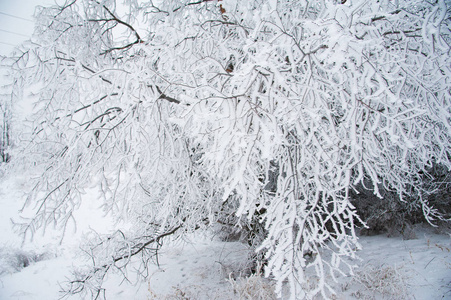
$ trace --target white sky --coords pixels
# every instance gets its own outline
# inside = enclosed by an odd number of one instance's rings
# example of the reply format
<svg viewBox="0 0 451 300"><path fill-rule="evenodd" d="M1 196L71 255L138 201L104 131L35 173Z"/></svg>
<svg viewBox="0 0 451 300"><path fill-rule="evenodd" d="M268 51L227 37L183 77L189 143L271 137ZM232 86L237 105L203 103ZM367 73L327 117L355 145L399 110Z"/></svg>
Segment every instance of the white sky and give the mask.
<svg viewBox="0 0 451 300"><path fill-rule="evenodd" d="M33 31L34 24L33 21L33 14L37 5L46 5L53 4L55 0L0 0L0 55L8 55L13 50L15 46L21 43L30 37Z"/></svg>

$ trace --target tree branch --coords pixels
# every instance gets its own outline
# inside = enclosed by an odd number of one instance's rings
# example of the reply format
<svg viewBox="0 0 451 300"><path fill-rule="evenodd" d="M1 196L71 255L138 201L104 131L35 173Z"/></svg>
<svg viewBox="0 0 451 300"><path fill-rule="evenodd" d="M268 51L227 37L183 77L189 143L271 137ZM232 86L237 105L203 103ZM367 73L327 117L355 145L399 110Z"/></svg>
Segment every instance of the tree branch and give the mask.
<svg viewBox="0 0 451 300"><path fill-rule="evenodd" d="M88 19L88 21L93 22L105 22L107 23L113 21L117 23L125 26L131 30L135 35L136 39L134 42L131 42L123 46L118 47L114 47L104 51L105 52L103 52L99 54L104 55L116 50L123 50L131 47L136 44L143 43L143 41L138 33L135 28L131 25L125 22L120 19L115 15L104 5L103 6L103 7L108 13L111 17L111 19Z"/></svg>
<svg viewBox="0 0 451 300"><path fill-rule="evenodd" d="M200 1L188 3L183 6L181 6L173 10L173 12L175 12L179 10L183 7L192 6L192 5L196 5L208 2L212 2L214 0L200 0Z"/></svg>
<svg viewBox="0 0 451 300"><path fill-rule="evenodd" d="M160 95L158 99L163 99L168 101L172 103L180 104L180 101L174 98L168 96L163 93L157 85L156 88L158 92L159 94L160 92Z"/></svg>

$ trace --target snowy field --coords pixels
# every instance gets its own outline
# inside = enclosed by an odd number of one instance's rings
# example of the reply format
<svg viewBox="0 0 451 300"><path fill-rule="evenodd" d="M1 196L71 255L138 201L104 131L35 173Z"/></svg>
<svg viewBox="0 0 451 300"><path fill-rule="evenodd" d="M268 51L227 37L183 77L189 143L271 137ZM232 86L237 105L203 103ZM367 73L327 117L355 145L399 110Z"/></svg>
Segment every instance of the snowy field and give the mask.
<svg viewBox="0 0 451 300"><path fill-rule="evenodd" d="M161 251L159 257L159 266L153 267L146 281L135 281L132 270L128 275L133 284L122 282L118 274L109 275L105 284L107 299L273 299L273 283L256 275L245 278L249 252L246 246L238 242L223 242L214 236L199 236L183 241L169 242ZM355 277L343 277L335 285L336 299L451 299L451 235L423 226L417 226L415 239L404 240L400 237L389 238L384 235L359 237L363 249L357 252L362 260L354 262L359 266L355 272ZM3 178L0 187L0 206L1 210L0 227L1 234L0 261L0 299L58 299L60 287L70 274L72 269L82 266L84 262L78 252L77 243L90 228L100 232L106 232L113 226L107 218L97 218L102 213L96 209L98 203L93 199L84 202L85 207L79 208L77 232L70 229L62 243L49 232L43 236L37 236L32 242L26 241L21 249L21 238L14 234L11 228L11 218L15 219L23 196L21 189L26 181L26 177L11 179ZM80 299L80 296L73 296L68 299Z"/></svg>

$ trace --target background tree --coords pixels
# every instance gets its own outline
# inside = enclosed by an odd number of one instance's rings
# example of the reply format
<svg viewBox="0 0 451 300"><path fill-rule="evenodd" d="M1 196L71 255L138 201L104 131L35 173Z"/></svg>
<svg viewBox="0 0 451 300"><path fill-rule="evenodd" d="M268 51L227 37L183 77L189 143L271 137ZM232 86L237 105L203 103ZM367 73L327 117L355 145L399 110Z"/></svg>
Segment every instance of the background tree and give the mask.
<svg viewBox="0 0 451 300"><path fill-rule="evenodd" d="M428 220L440 217L423 196L426 190L421 181L433 165L450 170L450 12L444 1L332 1L184 1L180 0L156 1L72 0L63 5L39 9L33 43L17 57L11 57L9 63L15 79L15 90L34 91L36 106L28 127L28 141L16 155L42 166L42 175L37 179L26 203L35 215L21 226L24 234L32 234L39 228L54 224L64 230L82 200L82 191L94 181L100 187L105 209L119 220L126 219L134 224L131 229L93 238L86 247L95 265L89 270L77 274L67 289L69 293L92 291L95 297L103 295L102 279L109 270L123 271L132 258L140 257L144 277L147 264L165 236L206 228L217 222L233 222L253 229L260 223L264 228L249 236L257 251L261 251L267 260L266 275L274 275L280 295L283 282L288 282L292 299L310 298L317 294L327 297L333 292L327 281L348 267L341 257L353 255L359 246L355 231L358 216L349 196L357 185L371 190L379 197L381 189L396 191L402 201L421 208ZM310 290L302 289L308 274L317 278Z"/></svg>
<svg viewBox="0 0 451 300"><path fill-rule="evenodd" d="M0 106L0 120L1 124L0 129L1 134L0 139L0 163L5 163L9 162L10 158L9 151L12 143L10 135L11 133L10 125L11 123L11 107L7 101L3 101Z"/></svg>
<svg viewBox="0 0 451 300"><path fill-rule="evenodd" d="M0 98L0 165L1 165L10 161L10 149L13 143L11 135L12 129L11 130L12 116L12 98L13 98L11 89L12 85L3 83L5 85L1 87Z"/></svg>

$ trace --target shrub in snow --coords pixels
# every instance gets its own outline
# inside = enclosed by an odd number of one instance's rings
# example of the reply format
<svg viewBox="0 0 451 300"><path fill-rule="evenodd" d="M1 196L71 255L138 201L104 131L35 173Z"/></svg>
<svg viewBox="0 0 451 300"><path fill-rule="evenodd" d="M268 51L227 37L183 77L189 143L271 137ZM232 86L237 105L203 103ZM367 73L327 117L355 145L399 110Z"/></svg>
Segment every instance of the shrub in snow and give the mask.
<svg viewBox="0 0 451 300"><path fill-rule="evenodd" d="M239 277L235 279L231 278L230 277L229 281L233 288L234 292L240 300L268 300L277 299L275 291L274 283L266 278L262 278L262 274L253 274L248 277Z"/></svg>
<svg viewBox="0 0 451 300"><path fill-rule="evenodd" d="M400 202L398 196L395 192L383 190L383 199L378 199L371 191L367 191L361 184L358 188L359 193L351 193L352 202L361 218L365 223L357 225L360 227L360 234L365 235L372 235L385 233L389 236L402 236L406 239L416 238L412 226L418 223L424 222L424 218L421 209L413 205L412 202Z"/></svg>
<svg viewBox="0 0 451 300"><path fill-rule="evenodd" d="M388 201L399 201L419 207L428 220L440 218L440 211L428 202L430 187L423 185L424 176L435 164L450 171L451 124L449 7L445 1L269 0L236 1L184 0L155 1L71 0L61 5L38 9L35 34L30 42L17 50L15 56L5 60L14 79L13 99L17 102L26 94L36 101L34 114L29 116L22 132L25 142L18 148L15 161L42 168L42 176L36 178L23 212L33 216L21 227L25 234L33 234L37 229L51 225L65 229L82 200L84 188L97 184L107 213L129 224L109 235L95 237L85 248L93 263L92 269L74 279L68 289L68 293L85 292L88 286L96 297L103 293L102 280L109 271L116 270L124 273L129 261L139 258L142 263L138 271L146 277L147 265L158 252L165 237L207 228L218 222L231 222L248 230L249 242L262 252L267 263L264 274L276 278L276 292L279 296L285 283L293 300L319 295L325 298L334 293L326 279L349 269L341 257L353 255L359 246L355 231L359 218L349 194L362 184L378 197L382 197L381 188L397 194ZM317 278L308 292L302 288L311 270Z"/></svg>
<svg viewBox="0 0 451 300"><path fill-rule="evenodd" d="M158 295L153 292L149 286L149 291L150 295L147 300L183 300L198 299L199 294L196 289L196 287L173 287L173 292L172 294L162 295Z"/></svg>
<svg viewBox="0 0 451 300"><path fill-rule="evenodd" d="M379 199L372 191L367 189L364 184L358 184L351 193L351 202L355 207L358 214L365 223L366 226L361 225L360 233L369 235L373 234L386 233L390 236L401 235L406 239L415 238L415 234L413 230L413 225L424 222L423 208L421 200L415 195L405 197L410 198L406 201L400 201L399 196L396 191L387 189L382 186L379 188L383 198ZM440 165L434 165L421 173L421 182L417 187L423 191L421 195L424 201L426 201L430 207L435 209L441 217L432 221L434 226L438 226L442 228L446 228L450 222L446 222L451 218L450 174L444 166Z"/></svg>
<svg viewBox="0 0 451 300"><path fill-rule="evenodd" d="M48 258L50 255L47 253L43 253L39 254L32 251L27 251L15 248L7 247L0 247L0 275L18 272L22 269L27 267L31 264Z"/></svg>
<svg viewBox="0 0 451 300"><path fill-rule="evenodd" d="M400 272L401 268L381 265L376 266L369 264L363 266L361 270L357 271L353 279L353 281L358 283L362 288L352 294L354 296L358 299L378 299L381 297L384 299L409 299L408 288L405 276Z"/></svg>
<svg viewBox="0 0 451 300"><path fill-rule="evenodd" d="M425 196L430 206L435 208L443 217L444 220L451 220L451 174L445 166L441 165L432 165L423 176L422 184L424 187L425 192ZM446 223L440 222L441 220L439 218L438 222L446 226Z"/></svg>

